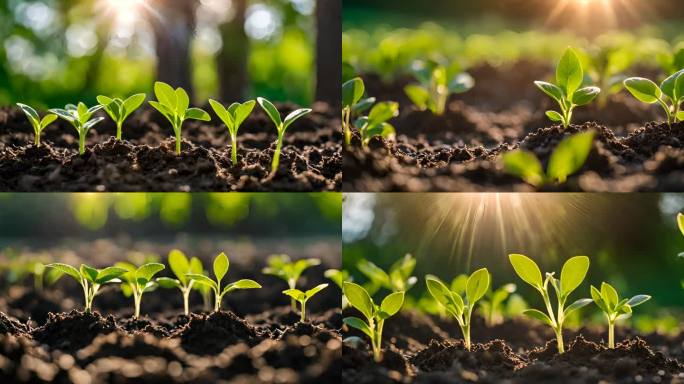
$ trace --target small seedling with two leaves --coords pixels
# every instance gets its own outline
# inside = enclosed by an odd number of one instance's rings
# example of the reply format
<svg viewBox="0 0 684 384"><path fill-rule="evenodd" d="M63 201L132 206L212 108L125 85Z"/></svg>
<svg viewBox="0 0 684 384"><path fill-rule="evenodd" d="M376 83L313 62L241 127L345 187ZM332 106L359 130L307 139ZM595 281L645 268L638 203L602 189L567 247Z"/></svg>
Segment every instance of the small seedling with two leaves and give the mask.
<svg viewBox="0 0 684 384"><path fill-rule="evenodd" d="M301 259L293 262L288 255L282 254L277 255L271 255L267 260L267 266L261 272L265 274L275 276L283 280L287 283L289 289L295 289L298 281L302 273L309 268L320 264L320 260L315 258ZM292 310L296 310L296 303L295 299L291 299L291 306Z"/></svg>
<svg viewBox="0 0 684 384"><path fill-rule="evenodd" d="M631 77L623 81L628 91L639 101L650 104L658 103L666 113L668 126L677 121L684 121L684 111L681 110L681 106L684 101L684 68L669 76L658 86L655 82L646 78L638 77Z"/></svg>
<svg viewBox="0 0 684 384"><path fill-rule="evenodd" d="M194 280L190 279L186 274L203 274L203 269L201 261L195 257L189 259L179 250L175 249L170 251L168 258L168 263L176 278L162 277L156 279L157 284L163 288L176 288L180 290L182 294L184 305L184 314L189 316L189 296L193 288Z"/></svg>
<svg viewBox="0 0 684 384"><path fill-rule="evenodd" d="M149 103L165 117L171 124L175 135L176 147L176 154L180 156L181 150L181 134L183 122L188 119L207 121L211 120L210 115L204 110L197 108L189 108L190 101L187 92L179 87L174 90L170 85L162 82L155 82L154 91L157 101L149 101Z"/></svg>
<svg viewBox="0 0 684 384"><path fill-rule="evenodd" d="M360 260L357 264L357 267L369 280L365 288L372 297L379 289L384 288L394 292L402 291L406 292L414 286L417 281L416 277L411 275L416 265L416 260L409 253L390 266L388 273L373 263L365 259Z"/></svg>
<svg viewBox="0 0 684 384"><path fill-rule="evenodd" d="M103 95L97 96L97 100L111 118L116 124L117 128L116 139L121 141L122 135L122 129L124 121L137 109L140 107L145 100L146 95L141 93L142 94L136 94L129 97L125 100L118 98L111 98Z"/></svg>
<svg viewBox="0 0 684 384"><path fill-rule="evenodd" d="M363 98L365 91L365 85L363 81L360 77L356 77L344 83L342 87L342 116L343 132L345 140L345 143L348 147L351 143L351 121L352 115L358 114L363 112L370 108L374 104L376 99L373 97Z"/></svg>
<svg viewBox="0 0 684 384"><path fill-rule="evenodd" d="M608 348L615 348L614 333L614 328L616 320L627 319L632 315L632 308L649 300L652 297L648 295L636 295L629 299L624 299L620 300L617 291L608 283L602 282L600 291L592 285L590 289L592 298L594 302L602 311L606 317L609 329L608 344Z"/></svg>
<svg viewBox="0 0 684 384"><path fill-rule="evenodd" d="M126 262L120 262L115 265L127 271L127 272L120 276L121 284L121 289L125 297L129 297L133 296L134 300L134 319L138 319L140 315L140 309L142 297L144 293L156 289L158 285L153 278L155 274L165 269L165 265L158 263L148 263L136 268L134 265Z"/></svg>
<svg viewBox="0 0 684 384"><path fill-rule="evenodd" d="M426 275L426 282L428 290L432 296L439 304L445 308L448 313L455 317L462 332L464 339L464 343L467 350L471 350L471 340L470 336L471 316L476 303L479 300L485 295L489 288L490 280L490 276L487 268L482 268L472 273L467 279L465 291L465 298L461 297L461 293L453 291L443 283L440 279L432 275Z"/></svg>
<svg viewBox="0 0 684 384"><path fill-rule="evenodd" d="M213 266L214 273L216 280L202 274L192 273L185 274L187 277L193 280L197 284L205 285L210 287L214 293L215 300L214 305L214 312L219 312L220 310L222 300L225 295L237 289L252 289L261 288L260 284L253 280L247 279L242 279L232 283L227 284L225 287L221 288L221 282L223 278L227 273L229 269L229 258L222 252L214 259Z"/></svg>
<svg viewBox="0 0 684 384"><path fill-rule="evenodd" d="M217 116L221 119L228 129L231 137L231 158L233 166L237 165L237 136L239 128L251 113L256 103L253 99L242 104L237 102L233 103L226 109L220 102L209 98L209 102Z"/></svg>
<svg viewBox="0 0 684 384"><path fill-rule="evenodd" d="M36 146L40 146L40 137L42 132L47 126L55 121L59 117L52 113L48 113L41 119L35 109L27 105L21 103L17 103L17 105L24 113L31 124L34 130L35 136L34 143Z"/></svg>
<svg viewBox="0 0 684 384"><path fill-rule="evenodd" d="M388 120L399 115L399 103L386 101L375 104L371 109L368 116L362 116L357 119L355 123L361 137L362 147L366 148L372 138L378 136L384 138L392 138L395 134L395 130L393 126L387 122Z"/></svg>
<svg viewBox="0 0 684 384"><path fill-rule="evenodd" d="M284 294L290 297L300 303L301 309L301 315L300 322L304 322L305 320L306 303L309 299L322 290L326 288L329 284L325 283L324 284L320 284L313 288L305 291L302 291L298 289L290 289L283 291Z"/></svg>
<svg viewBox="0 0 684 384"><path fill-rule="evenodd" d="M103 284L110 283L119 282L119 278L128 271L125 269L117 267L109 267L99 270L81 263L80 270L69 265L61 263L54 263L46 265L47 268L53 268L58 270L64 274L69 275L82 285L85 301L85 312L89 314L92 310L92 304L95 297L98 293L100 288Z"/></svg>
<svg viewBox="0 0 684 384"><path fill-rule="evenodd" d="M510 283L502 286L495 290L492 289L488 290L485 296L480 302L480 304L486 324L490 327L499 324L503 322L503 312L504 314L503 305L504 303L511 293L515 292L516 288L517 288L515 284Z"/></svg>
<svg viewBox="0 0 684 384"><path fill-rule="evenodd" d="M258 96L257 101L261 107L266 113L272 121L276 127L277 133L277 141L276 148L272 162L271 173L273 176L278 169L283 140L286 129L293 123L300 118L312 112L312 109L307 108L303 108L295 110L282 119L278 110L270 101Z"/></svg>
<svg viewBox="0 0 684 384"><path fill-rule="evenodd" d="M94 113L103 108L102 105L98 105L88 108L84 103L79 102L78 106L71 104L66 105L64 109L49 109L50 112L69 122L77 131L79 136L79 154L83 154L85 151L85 140L88 130L104 119L104 117L91 118Z"/></svg>
<svg viewBox="0 0 684 384"><path fill-rule="evenodd" d="M573 312L591 303L593 299L585 298L579 299L566 307L565 305L569 296L583 281L587 273L590 263L589 258L585 256L576 256L567 260L562 268L560 279L556 279L553 273L546 273L546 278L542 281L542 274L536 263L527 256L519 254L510 254L509 259L517 275L541 294L546 307L547 313L534 309L529 309L523 312L526 315L534 318L552 327L556 336L559 353L564 353L564 346L562 330L565 319ZM557 314L554 314L550 299L549 288L549 282L555 291L557 299Z"/></svg>
<svg viewBox="0 0 684 384"><path fill-rule="evenodd" d="M567 48L560 60L556 69L556 84L542 81L535 81L534 84L546 94L552 98L559 104L560 112L550 110L546 112L546 116L554 122L560 122L566 128L570 125L574 108L588 104L597 97L601 90L600 88L593 86L581 87L584 80L584 72L580 61L577 55L572 48Z"/></svg>
<svg viewBox="0 0 684 384"><path fill-rule="evenodd" d="M594 131L588 131L575 134L564 139L560 142L551 155L545 174L541 163L534 153L520 149L505 153L502 157L505 171L510 174L520 178L526 182L536 187L540 187L549 183L564 183L569 175L571 175L580 170L584 164L591 150L594 136Z"/></svg>
<svg viewBox="0 0 684 384"><path fill-rule="evenodd" d="M349 282L345 282L343 288L343 292L349 301L350 305L358 310L366 319L365 321L357 317L347 317L343 319L344 323L351 327L359 330L365 334L370 338L373 352L374 359L377 363L382 360L382 335L385 320L394 315L401 309L404 301L404 292L394 292L386 296L382 301L380 305L376 305L369 294L364 288L357 284Z"/></svg>
<svg viewBox="0 0 684 384"><path fill-rule="evenodd" d="M414 62L411 69L420 84L411 84L406 86L404 90L409 99L421 110L429 110L439 117L446 112L446 105L450 94L464 93L471 89L474 85L474 80L468 73L461 71L460 66L453 64L448 68L434 61L418 61Z"/></svg>

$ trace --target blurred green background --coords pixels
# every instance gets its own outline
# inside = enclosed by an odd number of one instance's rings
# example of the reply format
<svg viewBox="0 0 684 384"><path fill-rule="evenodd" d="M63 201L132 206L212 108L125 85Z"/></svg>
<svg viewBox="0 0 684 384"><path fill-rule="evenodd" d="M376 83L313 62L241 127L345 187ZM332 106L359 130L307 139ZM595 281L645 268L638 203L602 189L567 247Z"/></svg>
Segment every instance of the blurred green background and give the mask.
<svg viewBox="0 0 684 384"><path fill-rule="evenodd" d="M310 104L316 96L316 75L317 3L335 4L327 0L10 0L1 0L0 8L0 105L21 101L39 107L54 107L81 101L93 104L98 93L119 97L137 92L150 92L154 81L159 79L188 89L196 103L203 104L209 96L230 101L238 98L262 96L279 101L291 101L304 105ZM331 57L339 63L340 57Z"/></svg>
<svg viewBox="0 0 684 384"><path fill-rule="evenodd" d="M351 273L355 281L363 283L367 281L357 268L358 262L364 257L386 270L408 252L418 260L414 273L419 282L408 293L416 301L425 291L424 275L433 273L447 282L460 274L487 267L493 276L492 286L498 287L510 282L518 285L518 293L532 305L539 305L541 300L538 294L515 275L506 255L512 253L522 253L534 259L543 271L559 274L563 262L573 255L588 255L591 263L587 279L572 298L589 297L589 284L598 285L603 281L611 283L623 297L642 293L652 295L653 299L634 312L637 322L643 315L661 319L665 328L684 329L684 257L677 256L684 251L684 237L677 227L675 218L678 212L684 211L684 194L606 194L574 193L553 194L477 193L431 194L411 193L387 194L345 194L343 205L343 267ZM603 321L597 312L594 320Z"/></svg>

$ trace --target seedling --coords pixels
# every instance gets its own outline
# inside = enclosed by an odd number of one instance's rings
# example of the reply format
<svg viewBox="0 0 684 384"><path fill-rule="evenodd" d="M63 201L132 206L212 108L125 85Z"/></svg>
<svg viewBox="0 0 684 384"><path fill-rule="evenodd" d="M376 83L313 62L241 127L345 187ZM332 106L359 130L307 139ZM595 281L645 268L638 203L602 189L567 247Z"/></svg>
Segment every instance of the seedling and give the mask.
<svg viewBox="0 0 684 384"><path fill-rule="evenodd" d="M289 256L284 254L278 255L271 255L267 261L268 266L262 270L262 273L275 276L286 281L288 285L289 289L295 289L298 279L305 270L309 268L320 264L320 260L315 258L303 259L292 262ZM294 311L296 308L296 304L295 299L291 299L291 307Z"/></svg>
<svg viewBox="0 0 684 384"><path fill-rule="evenodd" d="M227 284L225 287L221 288L221 282L223 278L227 273L229 268L229 259L222 251L214 260L213 265L213 269L216 280L213 280L209 277L203 274L191 273L186 274L187 277L199 284L206 285L210 287L214 293L215 300L214 305L214 312L219 312L220 310L222 300L225 295L237 289L252 289L261 288L260 284L253 280L247 279L242 279L232 283Z"/></svg>
<svg viewBox="0 0 684 384"><path fill-rule="evenodd" d="M85 151L85 138L89 129L104 119L104 117L98 117L91 120L92 115L99 110L102 109L102 105L97 105L90 108L80 101L77 107L72 104L65 105L65 109L50 109L49 111L57 115L61 118L67 121L77 130L79 137L79 154L83 154Z"/></svg>
<svg viewBox="0 0 684 384"><path fill-rule="evenodd" d="M584 75L581 63L577 55L572 48L567 48L560 60L556 69L556 84L540 81L535 81L534 84L546 94L555 100L559 105L560 109L560 113L552 110L546 111L546 116L551 120L555 122L561 122L566 129L571 123L573 109L578 106L582 106L590 103L602 90L596 86L581 87L584 79Z"/></svg>
<svg viewBox="0 0 684 384"><path fill-rule="evenodd" d="M546 173L544 173L541 162L534 153L526 150L518 149L510 152L504 153L502 157L505 172L522 179L526 182L536 187L540 187L549 183L562 183L566 182L568 176L573 174L581 169L585 162L591 150L594 135L594 131L586 131L569 136L561 141L552 153L548 164Z"/></svg>
<svg viewBox="0 0 684 384"><path fill-rule="evenodd" d="M97 100L104 109L116 124L117 126L117 131L116 138L121 141L122 135L122 127L125 120L137 109L141 106L147 95L140 93L142 94L135 94L124 100L117 98L111 98L102 95L97 96Z"/></svg>
<svg viewBox="0 0 684 384"><path fill-rule="evenodd" d="M413 84L407 85L404 90L409 99L421 110L429 110L439 117L445 113L449 95L467 92L474 86L474 80L468 73L460 71L460 68L453 66L448 68L433 61L415 61L412 67L413 73L421 85Z"/></svg>
<svg viewBox="0 0 684 384"><path fill-rule="evenodd" d="M181 135L182 125L185 120L189 119L205 121L210 121L212 117L205 111L198 108L189 108L189 98L185 90L179 87L174 90L170 85L162 82L155 82L154 89L155 95L158 101L149 101L149 103L163 115L171 124L175 134L176 148L176 154L180 156L181 150Z"/></svg>
<svg viewBox="0 0 684 384"><path fill-rule="evenodd" d="M598 96L598 104L602 109L607 104L608 96L618 93L623 88L623 82L626 77L622 73L628 69L633 63L635 58L635 52L627 47L613 44L599 46L596 50L591 50L589 54L590 64L589 72L593 74L595 80L602 91Z"/></svg>
<svg viewBox="0 0 684 384"><path fill-rule="evenodd" d="M120 277L122 282L121 287L122 291L126 297L133 296L135 309L134 315L134 319L138 319L140 315L140 309L142 297L144 293L154 290L158 285L153 278L155 274L166 268L163 264L157 263L151 263L145 264L137 268L133 264L121 262L115 265L128 271Z"/></svg>
<svg viewBox="0 0 684 384"><path fill-rule="evenodd" d="M585 256L576 256L567 260L562 268L560 280L554 277L555 272L546 273L546 277L542 282L542 274L536 263L528 257L520 254L510 254L509 259L515 271L521 279L533 287L541 294L546 307L547 313L534 309L526 309L523 313L552 327L556 336L559 353L564 353L564 347L562 330L564 321L572 312L589 304L593 300L586 298L579 299L566 307L565 305L569 296L584 280L590 264L589 258ZM557 314L554 313L550 300L550 296L548 288L549 282L554 289L557 299Z"/></svg>
<svg viewBox="0 0 684 384"><path fill-rule="evenodd" d="M237 165L237 135L239 127L251 113L255 105L255 101L253 99L242 104L236 102L231 104L227 109L220 103L210 98L209 102L217 115L225 124L229 131L231 139L231 157L233 166Z"/></svg>
<svg viewBox="0 0 684 384"><path fill-rule="evenodd" d="M118 282L118 278L129 271L125 269L117 267L109 267L99 270L81 263L80 270L69 265L61 263L53 263L45 266L56 269L65 274L70 276L80 283L84 291L85 305L85 312L88 313L92 312L92 303L100 288L104 284L112 282Z"/></svg>
<svg viewBox="0 0 684 384"><path fill-rule="evenodd" d="M355 125L359 130L363 147L366 148L373 137L378 136L385 138L392 138L395 134L395 130L393 126L386 122L399 114L399 104L395 102L380 102L372 107L368 116L364 116L360 117L356 120Z"/></svg>
<svg viewBox="0 0 684 384"><path fill-rule="evenodd" d="M348 271L345 270L329 269L324 272L324 276L334 282L341 290L345 281L351 281L353 280ZM344 295L342 295L342 310L348 306L348 301Z"/></svg>
<svg viewBox="0 0 684 384"><path fill-rule="evenodd" d="M388 295L384 298L379 306L374 303L371 297L365 289L357 284L349 282L345 282L343 288L344 295L348 298L350 305L360 311L366 319L365 321L357 317L347 317L343 319L344 323L351 327L359 330L365 334L370 338L373 352L374 360L379 363L382 359L382 334L385 320L397 313L402 307L404 300L404 292L395 292Z"/></svg>
<svg viewBox="0 0 684 384"><path fill-rule="evenodd" d="M289 296L293 299L300 303L301 309L301 315L300 322L304 322L305 318L306 302L317 293L326 288L329 284L321 284L315 287L304 292L298 289L289 289L282 292Z"/></svg>
<svg viewBox="0 0 684 384"><path fill-rule="evenodd" d="M648 79L640 77L632 77L624 80L624 84L628 91L637 99L642 102L650 104L658 103L666 113L668 126L675 122L684 120L684 111L680 110L682 102L684 102L684 68L664 79L660 86Z"/></svg>
<svg viewBox="0 0 684 384"><path fill-rule="evenodd" d="M190 260L179 250L174 249L169 252L168 259L168 263L172 271L176 277L176 279L165 277L156 278L156 282L163 288L176 288L180 290L183 296L184 308L184 314L189 316L189 296L192 290L195 281L185 276L190 273L199 274L203 274L203 268L200 260L194 256Z"/></svg>
<svg viewBox="0 0 684 384"><path fill-rule="evenodd" d="M394 292L407 291L417 283L417 277L411 276L416 264L416 260L410 254L406 254L405 256L390 266L388 273L370 261L363 259L358 262L357 267L369 280L365 288L372 297L381 288L385 288Z"/></svg>
<svg viewBox="0 0 684 384"><path fill-rule="evenodd" d="M508 298L511 293L515 292L516 288L515 284L510 283L502 286L495 290L488 290L485 296L481 301L480 304L486 323L490 327L503 322L503 303Z"/></svg>
<svg viewBox="0 0 684 384"><path fill-rule="evenodd" d="M34 130L35 136L34 143L36 146L40 146L40 137L43 130L50 124L55 121L58 117L57 115L50 113L46 115L41 119L35 109L27 105L21 103L17 103L17 105L24 113L31 124Z"/></svg>
<svg viewBox="0 0 684 384"><path fill-rule="evenodd" d="M373 97L363 99L365 91L365 86L363 81L360 77L356 77L342 84L342 117L343 131L346 145L351 145L351 120L352 114L358 114L368 109L374 104L376 99Z"/></svg>
<svg viewBox="0 0 684 384"><path fill-rule="evenodd" d="M440 279L432 275L426 275L426 282L428 290L435 300L449 312L456 319L464 337L464 343L467 350L471 349L470 329L472 312L475 307L475 303L483 297L489 288L490 282L490 275L485 267L474 272L468 277L466 285L465 298L461 297L461 293L456 292L448 288Z"/></svg>
<svg viewBox="0 0 684 384"><path fill-rule="evenodd" d="M648 295L638 295L634 296L630 299L624 299L620 300L617 291L608 283L602 282L600 291L592 285L590 289L592 298L594 302L603 312L608 322L609 331L608 344L608 348L615 348L614 335L614 328L616 320L627 319L632 315L632 308L649 300L652 297Z"/></svg>

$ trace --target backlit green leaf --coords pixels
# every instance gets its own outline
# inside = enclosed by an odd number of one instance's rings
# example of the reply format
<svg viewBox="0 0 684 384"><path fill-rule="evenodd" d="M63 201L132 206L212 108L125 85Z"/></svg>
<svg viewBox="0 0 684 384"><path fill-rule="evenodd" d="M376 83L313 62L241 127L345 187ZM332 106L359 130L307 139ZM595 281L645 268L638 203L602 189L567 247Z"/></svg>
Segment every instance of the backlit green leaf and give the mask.
<svg viewBox="0 0 684 384"><path fill-rule="evenodd" d="M373 317L374 309L374 305L370 297L365 289L359 285L354 283L349 282L345 282L343 288L344 295L346 296L351 306L352 306L361 312L365 317L369 319Z"/></svg>
<svg viewBox="0 0 684 384"><path fill-rule="evenodd" d="M524 311L523 310L523 314L541 321L548 325L553 326L553 323L549 316L542 312L538 310L534 309L528 309Z"/></svg>
<svg viewBox="0 0 684 384"><path fill-rule="evenodd" d="M641 294L643 295L638 295L634 296L625 303L631 307L634 307L643 303L649 300L652 297L649 295L645 295Z"/></svg>
<svg viewBox="0 0 684 384"><path fill-rule="evenodd" d="M222 252L214 259L213 266L213 270L218 282L220 282L227 273L229 269L229 260L227 256Z"/></svg>
<svg viewBox="0 0 684 384"><path fill-rule="evenodd" d="M81 275L79 271L75 268L69 265L61 263L52 263L45 266L48 268L53 268L76 279L79 283L81 280Z"/></svg>
<svg viewBox="0 0 684 384"><path fill-rule="evenodd" d="M520 149L504 153L502 159L504 166L505 172L520 178L531 185L538 186L544 183L544 175L541 163L535 155L531 152Z"/></svg>
<svg viewBox="0 0 684 384"><path fill-rule="evenodd" d="M581 85L584 77L581 63L577 55L572 48L567 48L559 62L556 71L556 83L564 90L566 95L572 95Z"/></svg>
<svg viewBox="0 0 684 384"><path fill-rule="evenodd" d="M552 154L549 163L547 171L548 177L552 180L557 181L562 183L566 181L568 176L580 170L584 164L591 150L594 136L594 131L586 131L571 136L562 140L558 145Z"/></svg>
<svg viewBox="0 0 684 384"><path fill-rule="evenodd" d="M176 249L174 249L169 252L168 261L170 268L174 274L182 284L182 285L186 286L188 282L186 274L192 272L201 273L201 271L190 271L190 263L184 253Z"/></svg>
<svg viewBox="0 0 684 384"><path fill-rule="evenodd" d="M357 77L345 82L342 86L342 107L350 107L354 105L362 98L365 91L365 87L362 78Z"/></svg>
<svg viewBox="0 0 684 384"><path fill-rule="evenodd" d="M515 271L521 279L536 288L541 290L543 288L542 275L540 270L536 263L533 260L526 256L521 254L510 254L509 259Z"/></svg>
<svg viewBox="0 0 684 384"><path fill-rule="evenodd" d="M374 338L373 333L372 331L366 323L362 319L355 317L347 317L343 319L344 323L351 327L361 331L365 334L371 338Z"/></svg>
<svg viewBox="0 0 684 384"><path fill-rule="evenodd" d="M490 282L490 276L488 271L485 267L474 272L468 279L466 289L466 296L468 300L469 305L472 306L486 294L489 288Z"/></svg>
<svg viewBox="0 0 684 384"><path fill-rule="evenodd" d="M392 316L398 312L401 308L403 304L404 300L404 292L394 292L385 297L381 303L380 310L385 313L388 317Z"/></svg>
<svg viewBox="0 0 684 384"><path fill-rule="evenodd" d="M267 114L274 123L279 130L282 122L279 111L277 109L270 101L261 97L257 97L257 101L262 108Z"/></svg>
<svg viewBox="0 0 684 384"><path fill-rule="evenodd" d="M560 287L562 295L566 297L580 285L585 278L590 264L589 258L585 256L576 256L567 260L564 264L561 271Z"/></svg>
<svg viewBox="0 0 684 384"><path fill-rule="evenodd" d="M310 289L305 292L305 296L308 298L312 297L313 296L317 293L326 288L329 285L326 283L322 284L320 284L315 287Z"/></svg>
<svg viewBox="0 0 684 384"><path fill-rule="evenodd" d="M627 79L623 82L628 91L636 98L641 101L647 103L655 103L662 97L662 92L656 83L648 79L639 77L633 77Z"/></svg>

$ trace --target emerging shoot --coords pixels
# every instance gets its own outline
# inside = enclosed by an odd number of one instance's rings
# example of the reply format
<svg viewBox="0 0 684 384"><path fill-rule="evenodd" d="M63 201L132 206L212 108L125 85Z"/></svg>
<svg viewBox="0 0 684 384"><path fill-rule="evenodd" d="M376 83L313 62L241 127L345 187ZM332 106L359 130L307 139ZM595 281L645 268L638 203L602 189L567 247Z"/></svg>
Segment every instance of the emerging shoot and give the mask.
<svg viewBox="0 0 684 384"><path fill-rule="evenodd" d="M602 282L600 291L592 285L590 289L592 298L594 302L602 311L606 317L609 326L608 347L615 348L614 333L614 328L616 320L627 319L632 315L632 308L649 300L652 297L648 295L638 295L634 296L630 299L624 299L620 300L617 291L608 283Z"/></svg>
<svg viewBox="0 0 684 384"><path fill-rule="evenodd" d="M405 292L412 288L417 283L417 278L411 275L416 265L416 260L411 254L407 254L393 264L392 264L387 273L382 269L373 263L365 259L360 260L357 264L357 267L369 280L365 287L370 295L374 295L379 289L384 288L394 292L404 291Z"/></svg>
<svg viewBox="0 0 684 384"><path fill-rule="evenodd" d="M485 296L481 301L480 304L486 323L489 327L503 323L503 306L504 302L517 288L515 284L510 283L502 286L495 290L489 289Z"/></svg>
<svg viewBox="0 0 684 384"><path fill-rule="evenodd" d="M416 61L412 66L412 70L420 85L412 84L406 86L404 90L409 99L421 110L429 110L439 117L446 112L446 105L450 94L464 93L471 89L474 85L474 80L467 72L462 72L458 66L454 65L448 68L433 61Z"/></svg>
<svg viewBox="0 0 684 384"><path fill-rule="evenodd" d="M133 295L135 310L133 319L138 319L140 315L140 309L142 297L144 293L154 290L159 285L153 280L153 276L165 268L164 264L156 263L151 263L145 264L137 268L129 263L121 262L116 265L128 271L120 277L122 282L121 287L122 291L127 298Z"/></svg>
<svg viewBox="0 0 684 384"><path fill-rule="evenodd" d="M287 282L289 289L295 289L300 276L307 269L320 264L320 260L315 258L303 259L292 262L289 256L284 254L278 255L271 255L267 261L268 266L262 270L262 273L269 275L275 276ZM292 310L296 310L296 304L295 299L291 299L291 306Z"/></svg>
<svg viewBox="0 0 684 384"><path fill-rule="evenodd" d="M305 318L306 302L317 293L326 288L329 285L326 283L317 286L304 292L298 289L290 289L283 291L284 294L290 297L300 303L301 309L301 315L300 322L304 322Z"/></svg>
<svg viewBox="0 0 684 384"><path fill-rule="evenodd" d="M147 96L141 93L142 94L135 94L124 100L117 98L111 98L102 95L97 96L97 100L111 118L116 124L117 128L116 139L121 141L122 135L122 127L125 120L137 109L141 106Z"/></svg>
<svg viewBox="0 0 684 384"><path fill-rule="evenodd" d="M345 143L348 147L351 143L351 120L352 114L358 114L370 108L375 102L375 98L373 97L362 99L365 92L365 86L363 81L359 76L346 82L342 86L342 116L343 132L345 140Z"/></svg>
<svg viewBox="0 0 684 384"><path fill-rule="evenodd" d="M637 99L642 102L650 104L658 103L666 113L668 126L677 121L684 121L684 111L681 110L681 105L684 101L684 68L667 77L660 86L648 79L640 77L632 77L624 80L624 84L628 91Z"/></svg>
<svg viewBox="0 0 684 384"><path fill-rule="evenodd" d="M85 301L85 312L88 313L92 312L92 303L100 288L104 284L111 282L118 282L118 278L129 271L125 269L117 267L109 267L99 270L81 263L80 270L66 264L60 263L47 264L46 267L56 269L65 274L70 276L80 283L83 289Z"/></svg>
<svg viewBox="0 0 684 384"><path fill-rule="evenodd" d="M21 103L17 103L17 105L24 113L31 124L34 130L35 136L34 143L36 146L40 146L40 137L43 130L50 124L56 120L58 116L52 113L45 115L41 120L36 110L29 106Z"/></svg>
<svg viewBox="0 0 684 384"><path fill-rule="evenodd" d="M257 100L262 109L265 111L276 127L277 133L277 141L276 148L272 162L271 174L274 176L278 168L283 139L286 129L293 123L300 118L312 112L312 109L307 108L297 109L286 116L284 120L282 120L279 112L275 106L271 102L264 98L258 96Z"/></svg>
<svg viewBox="0 0 684 384"><path fill-rule="evenodd" d="M356 120L355 125L358 129L362 140L362 147L366 148L371 139L376 136L379 136L383 138L392 138L395 134L395 130L393 126L386 122L394 117L398 116L399 112L399 104L395 102L380 102L372 107L368 116L364 116L360 117Z"/></svg>
<svg viewBox="0 0 684 384"><path fill-rule="evenodd" d="M237 165L237 136L239 127L251 113L255 105L255 101L253 99L242 104L236 102L231 104L227 109L220 103L210 98L209 102L217 116L224 122L229 131L231 139L231 158L233 166Z"/></svg>
<svg viewBox="0 0 684 384"><path fill-rule="evenodd" d="M203 274L203 268L201 262L198 258L194 257L189 260L181 251L175 249L170 251L168 258L168 263L172 271L176 277L176 279L165 277L156 278L156 282L163 288L176 288L180 290L183 296L184 308L184 314L189 316L189 296L193 288L194 281L185 275L192 273L197 274Z"/></svg>
<svg viewBox="0 0 684 384"><path fill-rule="evenodd" d="M104 117L99 117L91 120L92 115L103 107L100 105L89 108L80 101L77 107L72 104L65 105L65 109L50 109L49 111L57 115L61 118L67 121L77 130L79 137L79 154L83 154L85 151L85 138L89 129L104 119Z"/></svg>

